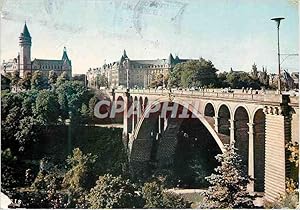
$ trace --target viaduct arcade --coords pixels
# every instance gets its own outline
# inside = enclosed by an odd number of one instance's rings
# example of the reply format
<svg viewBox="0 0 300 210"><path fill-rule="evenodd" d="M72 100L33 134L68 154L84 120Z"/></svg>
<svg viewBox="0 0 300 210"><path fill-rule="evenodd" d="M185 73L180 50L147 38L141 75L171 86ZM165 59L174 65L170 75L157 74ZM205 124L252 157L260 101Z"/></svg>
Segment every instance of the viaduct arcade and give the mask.
<svg viewBox="0 0 300 210"><path fill-rule="evenodd" d="M149 90L132 90L128 91L112 90L110 94L111 100L124 102L123 123L123 142L127 149L130 164L134 171L141 169L152 159L156 160L158 166L169 165L173 163L179 129L187 119L181 118L179 113L189 115L188 119L194 121L193 126L201 126L193 133L197 134L197 140L216 145L220 153L224 150L224 144L234 143L246 166L248 174L255 180L247 186L249 191L256 192L264 192L265 200L274 200L284 193L286 188L286 178L289 174L289 169L285 145L289 141L298 142L299 124L299 111L298 96L279 95L274 93L259 94L233 93L223 93L219 90L209 91L176 91L170 92L166 90L155 91ZM178 107L178 113L173 115L169 106ZM129 116L130 108L134 110L133 115Z"/></svg>

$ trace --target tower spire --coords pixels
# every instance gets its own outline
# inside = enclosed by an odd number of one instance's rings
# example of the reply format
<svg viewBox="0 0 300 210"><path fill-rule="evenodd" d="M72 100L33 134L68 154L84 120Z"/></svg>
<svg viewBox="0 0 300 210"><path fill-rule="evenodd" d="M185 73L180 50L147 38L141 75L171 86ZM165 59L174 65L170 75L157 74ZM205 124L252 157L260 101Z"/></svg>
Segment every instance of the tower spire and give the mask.
<svg viewBox="0 0 300 210"><path fill-rule="evenodd" d="M64 45L63 53L62 60L69 60L67 53L66 47Z"/></svg>

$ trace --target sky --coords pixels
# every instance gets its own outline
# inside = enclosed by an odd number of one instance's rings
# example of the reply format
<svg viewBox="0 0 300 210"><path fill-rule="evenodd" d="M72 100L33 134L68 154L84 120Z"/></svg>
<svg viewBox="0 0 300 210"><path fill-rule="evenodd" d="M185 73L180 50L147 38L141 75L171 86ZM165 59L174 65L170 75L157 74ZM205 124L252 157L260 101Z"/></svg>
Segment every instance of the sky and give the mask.
<svg viewBox="0 0 300 210"><path fill-rule="evenodd" d="M299 21L297 0L0 0L1 16L1 27L0 60L7 60L16 57L19 50L18 38L26 20L32 39L31 58L60 59L63 51L63 47L66 46L69 57L72 61L73 73L84 73L90 68L100 67L105 63L118 61L125 48L129 59L147 59L168 58L169 54L177 55L181 58L197 58L202 57L211 61L220 72L224 71L235 70L250 71L254 62L260 71L264 65L273 74L277 71L277 24L269 19L276 17L285 17L280 26L280 46L282 54L293 54L298 53L299 41ZM286 69L290 72L299 71L299 56L283 56L282 69Z"/></svg>

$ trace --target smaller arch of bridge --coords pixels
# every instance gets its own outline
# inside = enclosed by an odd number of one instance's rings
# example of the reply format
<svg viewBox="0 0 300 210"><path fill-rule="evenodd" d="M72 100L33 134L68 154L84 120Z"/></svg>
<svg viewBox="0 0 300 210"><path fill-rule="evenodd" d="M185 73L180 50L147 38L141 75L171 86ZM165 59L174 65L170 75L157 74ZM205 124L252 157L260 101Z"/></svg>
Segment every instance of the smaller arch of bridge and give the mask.
<svg viewBox="0 0 300 210"><path fill-rule="evenodd" d="M130 105L133 101L133 97L131 96L129 96L128 101Z"/></svg>
<svg viewBox="0 0 300 210"><path fill-rule="evenodd" d="M210 104L213 110L213 115L216 116L217 116L217 112L215 104L211 101L207 101L204 105L204 109L203 109L202 113L204 113L204 116L208 116L210 115L206 115L206 110L207 112L206 107L207 109Z"/></svg>
<svg viewBox="0 0 300 210"><path fill-rule="evenodd" d="M254 109L251 116L249 120L250 123L254 123L255 119L255 114L261 109L263 112L264 106L260 105Z"/></svg>
<svg viewBox="0 0 300 210"><path fill-rule="evenodd" d="M240 104L239 104L235 106L233 110L233 115L235 118L235 115L238 109L241 107L245 109L248 115L248 122L251 122L252 116L252 114L249 110L247 106ZM236 120L233 118L232 118L232 119Z"/></svg>
<svg viewBox="0 0 300 210"><path fill-rule="evenodd" d="M230 107L230 105L224 102L223 102L219 104L217 108L217 112L216 110L217 115L215 116L219 116L220 110L220 109L222 106L223 105L229 110L230 118L231 119L233 119L233 113Z"/></svg>
<svg viewBox="0 0 300 210"><path fill-rule="evenodd" d="M120 95L119 97L118 95L117 101L124 101L123 97Z"/></svg>
<svg viewBox="0 0 300 210"><path fill-rule="evenodd" d="M144 111L143 106L143 98L141 95L139 98L139 105L142 112Z"/></svg>
<svg viewBox="0 0 300 210"><path fill-rule="evenodd" d="M209 124L201 113L195 109L193 105L186 104L184 101L178 98L174 98L172 102L176 103L182 106L191 112L196 117L200 120L212 136L216 142L222 152L224 152L224 146L222 142L219 137L215 131ZM150 111L152 106L155 106L163 102L167 102L171 101L167 98L163 97L164 98L159 98L154 101L150 104L148 105L141 118L137 124L136 128L133 134L134 138L133 141L137 139L139 132L140 129L145 119L145 115L147 115L149 111Z"/></svg>
<svg viewBox="0 0 300 210"><path fill-rule="evenodd" d="M143 101L143 111L145 111L149 101L148 97L146 96Z"/></svg>

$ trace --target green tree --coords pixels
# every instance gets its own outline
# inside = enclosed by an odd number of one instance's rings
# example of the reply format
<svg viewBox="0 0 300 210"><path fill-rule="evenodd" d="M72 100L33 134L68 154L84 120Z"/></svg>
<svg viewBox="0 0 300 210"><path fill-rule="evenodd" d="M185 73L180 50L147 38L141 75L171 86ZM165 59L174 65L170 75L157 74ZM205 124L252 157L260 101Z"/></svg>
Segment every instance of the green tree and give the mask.
<svg viewBox="0 0 300 210"><path fill-rule="evenodd" d="M64 177L63 182L63 186L71 189L88 188L90 187L92 183L93 171L94 164L97 158L97 155L92 155L91 153L85 154L82 153L82 152L79 148L75 148L72 155L69 155L66 161L69 168Z"/></svg>
<svg viewBox="0 0 300 210"><path fill-rule="evenodd" d="M77 81L67 81L56 87L55 91L58 97L58 101L60 105L61 112L61 116L63 120L68 118L69 116L69 112L73 113L72 114L72 120L78 122L80 122L82 115L82 108L83 104L87 105L92 95L88 90L81 82Z"/></svg>
<svg viewBox="0 0 300 210"><path fill-rule="evenodd" d="M16 180L16 173L15 168L16 170L17 157L12 155L10 148L8 148L3 151L1 149L1 191L8 192L13 188L19 185L18 180L17 178Z"/></svg>
<svg viewBox="0 0 300 210"><path fill-rule="evenodd" d="M174 208L190 208L190 203L186 202L183 198L178 195L171 192L167 192L159 182L155 181L147 183L145 183L142 189L142 195L145 202L144 208Z"/></svg>
<svg viewBox="0 0 300 210"><path fill-rule="evenodd" d="M59 86L65 83L66 81L70 81L70 79L67 73L68 72L64 72L57 78L56 85Z"/></svg>
<svg viewBox="0 0 300 210"><path fill-rule="evenodd" d="M49 125L56 124L58 120L59 114L59 105L57 97L54 93L54 92L47 90L43 90L41 91L40 91L36 99L36 102L34 110L35 117L40 121L42 125Z"/></svg>
<svg viewBox="0 0 300 210"><path fill-rule="evenodd" d="M180 86L188 88L188 87L211 86L216 86L217 84L217 73L216 75L217 70L214 66L211 61L208 61L202 58L199 59L201 60L194 60L176 64L174 68L170 73L169 81L170 87L176 86L178 87Z"/></svg>
<svg viewBox="0 0 300 210"><path fill-rule="evenodd" d="M19 85L22 89L26 90L30 90L31 88L31 80L32 76L30 72L26 72L23 78L19 81Z"/></svg>
<svg viewBox="0 0 300 210"><path fill-rule="evenodd" d="M33 91L26 91L28 92L12 93L4 93L1 97L2 101L1 106L1 119L2 129L1 127L2 135L2 148L9 148L15 153L19 151L24 151L24 146L30 144L36 140L39 133L39 127L33 115L32 106L33 108L36 98L37 92Z"/></svg>
<svg viewBox="0 0 300 210"><path fill-rule="evenodd" d="M225 151L221 154L217 155L216 158L220 165L215 169L216 173L211 174L207 179L211 185L205 193L205 201L201 207L202 208L253 208L254 206L253 201L254 197L250 195L247 189L247 184L250 183L250 179L247 174L245 166L243 165L241 157L236 153L237 149L235 148L234 143L230 145L225 145Z"/></svg>
<svg viewBox="0 0 300 210"><path fill-rule="evenodd" d="M94 117L94 110L96 103L100 100L96 97L98 96L93 96L89 101L89 115L92 120Z"/></svg>
<svg viewBox="0 0 300 210"><path fill-rule="evenodd" d="M254 80L247 72L234 72L234 71L227 74L226 82L230 85L231 88L237 88L239 89L243 87L245 88L250 87L255 89L259 89L260 88L260 84L258 80Z"/></svg>
<svg viewBox="0 0 300 210"><path fill-rule="evenodd" d="M19 81L20 81L20 76L19 71L13 71L11 75L11 79L10 77L11 81L11 85L16 86L17 86Z"/></svg>
<svg viewBox="0 0 300 210"><path fill-rule="evenodd" d="M48 81L49 81L49 85L53 88L57 81L58 76L57 76L56 72L52 70L52 71L49 72Z"/></svg>
<svg viewBox="0 0 300 210"><path fill-rule="evenodd" d="M96 80L97 85L98 89L100 87L108 87L108 78L103 74L99 74L101 75L97 75Z"/></svg>
<svg viewBox="0 0 300 210"><path fill-rule="evenodd" d="M218 87L228 87L230 86L227 81L228 72L222 72L218 74Z"/></svg>
<svg viewBox="0 0 300 210"><path fill-rule="evenodd" d="M32 76L31 81L31 88L37 90L47 89L48 87L48 83L47 78L46 78L42 75L41 71L35 71Z"/></svg>
<svg viewBox="0 0 300 210"><path fill-rule="evenodd" d="M91 208L98 208L96 209L103 208L140 208L143 206L141 198L135 191L137 190L132 183L128 179L124 180L121 176L115 177L109 174L103 175L105 176L100 176L96 183L96 186L90 190L90 192L88 196L88 200Z"/></svg>

